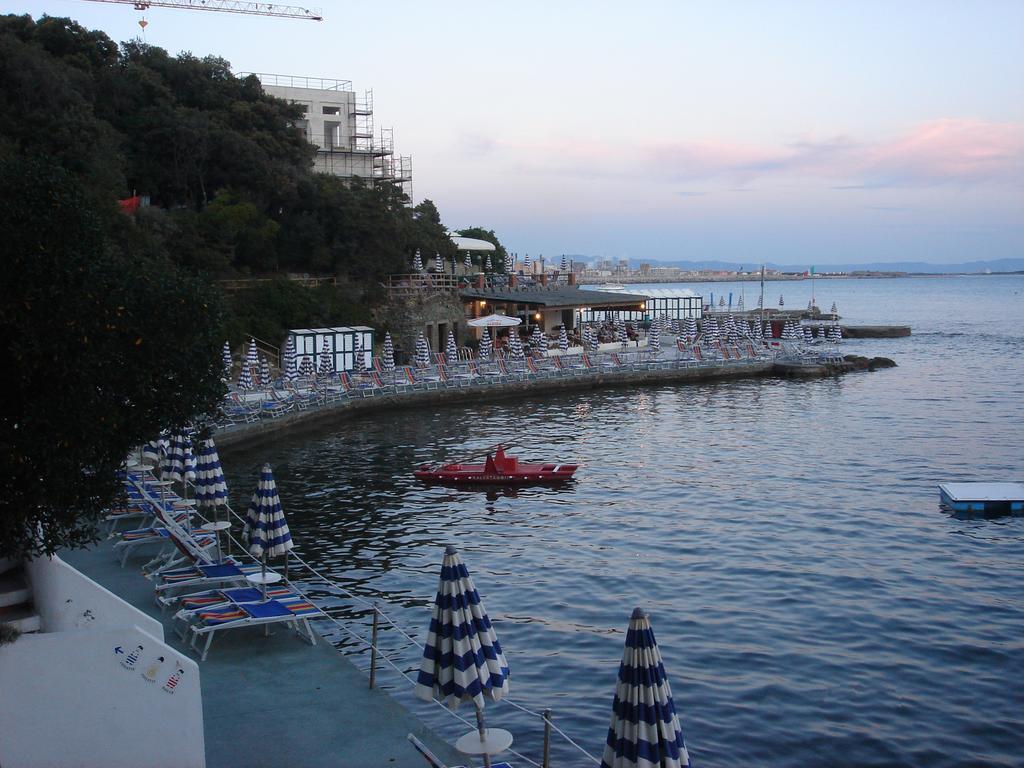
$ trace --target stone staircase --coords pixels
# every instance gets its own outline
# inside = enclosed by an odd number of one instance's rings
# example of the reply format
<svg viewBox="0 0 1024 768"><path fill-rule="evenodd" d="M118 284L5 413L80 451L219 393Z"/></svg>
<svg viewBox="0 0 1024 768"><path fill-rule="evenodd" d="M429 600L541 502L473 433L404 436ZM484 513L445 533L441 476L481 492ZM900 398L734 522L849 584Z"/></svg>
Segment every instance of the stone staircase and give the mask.
<svg viewBox="0 0 1024 768"><path fill-rule="evenodd" d="M32 604L32 590L26 578L21 562L0 557L0 624L7 624L22 633L38 632L41 628L41 621Z"/></svg>

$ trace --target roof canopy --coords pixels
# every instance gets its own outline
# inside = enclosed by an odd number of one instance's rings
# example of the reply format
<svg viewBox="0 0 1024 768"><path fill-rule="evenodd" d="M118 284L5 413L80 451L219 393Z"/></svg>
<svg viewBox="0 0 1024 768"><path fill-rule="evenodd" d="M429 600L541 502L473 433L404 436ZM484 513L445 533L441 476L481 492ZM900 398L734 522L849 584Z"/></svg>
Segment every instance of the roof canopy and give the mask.
<svg viewBox="0 0 1024 768"><path fill-rule="evenodd" d="M560 308L631 307L645 303L649 298L645 295L582 290L577 287L560 285L546 288L500 289L487 289L467 288L460 291L461 297L465 299L528 305L547 309Z"/></svg>
<svg viewBox="0 0 1024 768"><path fill-rule="evenodd" d="M460 251L484 251L493 252L497 249L494 244L488 241L454 235L449 235L456 247Z"/></svg>

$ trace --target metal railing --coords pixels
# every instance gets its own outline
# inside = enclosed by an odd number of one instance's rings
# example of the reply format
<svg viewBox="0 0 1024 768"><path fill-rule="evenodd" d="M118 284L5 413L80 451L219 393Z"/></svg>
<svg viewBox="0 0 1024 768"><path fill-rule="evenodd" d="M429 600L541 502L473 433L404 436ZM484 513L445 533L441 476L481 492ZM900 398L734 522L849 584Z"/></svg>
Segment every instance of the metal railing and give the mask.
<svg viewBox="0 0 1024 768"><path fill-rule="evenodd" d="M249 75L255 75L263 85L335 91L352 91L352 81L329 78L322 78L254 72L239 72L237 78L243 78Z"/></svg>

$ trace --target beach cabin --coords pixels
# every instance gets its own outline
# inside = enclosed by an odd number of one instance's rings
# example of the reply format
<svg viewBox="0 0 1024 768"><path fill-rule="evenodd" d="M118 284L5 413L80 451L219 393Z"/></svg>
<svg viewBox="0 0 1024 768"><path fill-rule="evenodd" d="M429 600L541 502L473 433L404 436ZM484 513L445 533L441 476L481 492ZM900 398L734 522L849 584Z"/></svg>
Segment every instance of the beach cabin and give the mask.
<svg viewBox="0 0 1024 768"><path fill-rule="evenodd" d="M319 368L326 340L327 353L331 356L334 370L340 372L354 370L356 337L358 336L365 368L371 368L375 332L373 328L365 326L354 327L333 327L309 329L292 329L287 333L294 339L297 361L307 356L311 358L315 369Z"/></svg>

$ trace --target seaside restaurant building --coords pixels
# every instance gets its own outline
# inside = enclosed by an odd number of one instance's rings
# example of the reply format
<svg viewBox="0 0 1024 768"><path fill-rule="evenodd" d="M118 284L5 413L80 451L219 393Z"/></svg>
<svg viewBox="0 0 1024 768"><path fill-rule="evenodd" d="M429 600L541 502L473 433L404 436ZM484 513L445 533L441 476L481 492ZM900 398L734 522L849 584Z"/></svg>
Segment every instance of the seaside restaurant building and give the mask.
<svg viewBox="0 0 1024 768"><path fill-rule="evenodd" d="M703 298L691 290L686 289L644 288L647 299L642 310L622 309L611 311L593 303L588 310L582 313L582 321L586 323L620 318L627 321L642 323L659 317L671 320L684 320L688 318L701 320L703 312ZM592 292L609 294L623 293L626 289L595 287Z"/></svg>
<svg viewBox="0 0 1024 768"><path fill-rule="evenodd" d="M547 285L549 286L499 288L477 287L461 289L460 296L470 319L498 313L522 319L521 328L527 329L537 325L546 334L554 333L560 325L569 330L575 329L584 321L595 319L597 313L611 317L620 312L644 314L648 299L646 295L585 290L573 285Z"/></svg>

